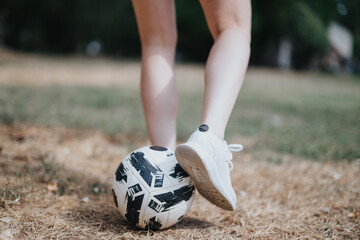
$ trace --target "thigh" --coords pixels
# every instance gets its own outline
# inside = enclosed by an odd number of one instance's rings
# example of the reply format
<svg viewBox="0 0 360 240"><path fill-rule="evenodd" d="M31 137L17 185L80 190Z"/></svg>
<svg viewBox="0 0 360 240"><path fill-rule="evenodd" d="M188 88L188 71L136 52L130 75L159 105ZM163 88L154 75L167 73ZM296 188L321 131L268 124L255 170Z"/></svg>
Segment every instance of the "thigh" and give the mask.
<svg viewBox="0 0 360 240"><path fill-rule="evenodd" d="M208 26L213 37L216 39L221 32L230 28L240 28L244 33L249 35L250 39L251 25L251 0L200 0L200 2L204 12Z"/></svg>
<svg viewBox="0 0 360 240"><path fill-rule="evenodd" d="M167 41L173 42L177 38L176 24L175 7L174 0L131 0L134 8L141 40L143 44L155 44L157 43L166 45Z"/></svg>

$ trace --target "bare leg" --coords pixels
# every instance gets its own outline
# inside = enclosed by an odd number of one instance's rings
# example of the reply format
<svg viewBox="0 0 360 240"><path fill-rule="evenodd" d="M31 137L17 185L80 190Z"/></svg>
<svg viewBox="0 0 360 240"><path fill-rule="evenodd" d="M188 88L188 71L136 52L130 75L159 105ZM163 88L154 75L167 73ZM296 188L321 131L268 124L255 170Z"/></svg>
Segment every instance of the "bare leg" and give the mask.
<svg viewBox="0 0 360 240"><path fill-rule="evenodd" d="M141 40L142 52L141 94L149 137L152 144L168 147L174 150L176 142L176 120L178 100L176 85L174 74L174 62L177 37L174 0L132 0L133 5L135 12Z"/></svg>
<svg viewBox="0 0 360 240"><path fill-rule="evenodd" d="M223 139L226 126L232 111L245 75L247 69L250 52L251 13L251 5L250 0L200 0L210 31L215 41L208 58L205 71L205 88L204 103L202 113L202 122L209 125L217 136Z"/></svg>

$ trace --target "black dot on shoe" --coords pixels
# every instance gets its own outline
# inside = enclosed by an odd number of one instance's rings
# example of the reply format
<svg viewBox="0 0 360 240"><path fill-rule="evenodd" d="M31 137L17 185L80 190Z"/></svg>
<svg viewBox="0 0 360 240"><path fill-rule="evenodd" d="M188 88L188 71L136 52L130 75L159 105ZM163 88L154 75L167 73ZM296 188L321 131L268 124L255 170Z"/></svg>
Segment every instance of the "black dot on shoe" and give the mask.
<svg viewBox="0 0 360 240"><path fill-rule="evenodd" d="M164 147L160 146L151 146L150 149L157 151L167 151L168 149Z"/></svg>
<svg viewBox="0 0 360 240"><path fill-rule="evenodd" d="M204 124L199 127L199 131L204 132L208 131L209 129L208 125Z"/></svg>

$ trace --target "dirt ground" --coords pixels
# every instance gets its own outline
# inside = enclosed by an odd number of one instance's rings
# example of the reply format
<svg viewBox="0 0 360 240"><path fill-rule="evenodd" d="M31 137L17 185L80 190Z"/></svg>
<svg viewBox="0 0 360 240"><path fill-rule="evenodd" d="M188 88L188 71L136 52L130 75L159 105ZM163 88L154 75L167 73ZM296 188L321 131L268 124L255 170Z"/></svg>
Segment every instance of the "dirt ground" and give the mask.
<svg viewBox="0 0 360 240"><path fill-rule="evenodd" d="M153 232L134 229L126 223L114 205L111 193L111 181L116 168L120 162L128 153L136 148L149 144L143 137L135 135L110 137L97 129L78 129L62 127L46 127L20 123L0 126L0 239L201 239L360 239L360 158L351 162L341 161L313 161L292 156L281 154L281 161L278 161L280 153L267 151L256 153L245 151L234 155L234 169L232 173L232 180L238 199L236 212L224 211L212 205L197 193L192 207L184 219L174 226L166 230ZM56 84L67 85L106 86L117 85L138 88L139 64L128 62L121 63L107 60L61 59L14 54L0 49L0 85L15 85L37 87ZM289 72L278 73L282 75L291 76L291 80L281 80L274 86L261 80L266 76L270 78L280 75L267 74L274 70L258 69L247 74L247 84L265 84L265 88L278 87L279 94L286 84L293 84L292 89L300 87L300 74ZM179 65L176 70L182 77L182 90L201 89L203 71L201 66L193 65ZM250 149L254 139L236 136L228 143L242 143ZM339 86L325 86L315 85L317 89L332 88L337 91ZM313 90L314 84L309 79L309 84L301 85ZM200 79L196 83L192 79Z"/></svg>
<svg viewBox="0 0 360 240"><path fill-rule="evenodd" d="M136 230L127 224L114 206L110 192L112 177L117 166L130 150L128 146L124 146L120 140L114 141L96 130L82 130L62 128L52 128L21 126L6 127L2 126L0 130L0 142L1 154L0 158L2 195L0 213L0 239L139 239L143 238L164 239L323 239L360 239L360 183L359 179L360 169L360 161L349 163L326 163L312 162L287 156L281 164L255 159L250 155L243 153L235 155L232 179L238 197L237 210L233 212L226 212L212 205L198 194L192 207L184 219L176 225L167 230L154 232ZM148 144L140 139L133 138L137 146Z"/></svg>

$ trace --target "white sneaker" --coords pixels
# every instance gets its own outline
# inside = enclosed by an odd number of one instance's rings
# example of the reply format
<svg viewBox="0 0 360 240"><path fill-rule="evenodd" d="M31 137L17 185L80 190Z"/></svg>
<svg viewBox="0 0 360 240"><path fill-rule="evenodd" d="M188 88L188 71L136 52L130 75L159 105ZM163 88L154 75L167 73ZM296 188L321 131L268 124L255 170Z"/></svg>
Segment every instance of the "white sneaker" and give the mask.
<svg viewBox="0 0 360 240"><path fill-rule="evenodd" d="M227 143L214 135L208 125L203 124L192 134L187 143L179 145L176 149L175 154L177 160L182 167L192 178L196 187L201 195L217 206L226 210L235 210L236 202L236 195L231 183L230 172L233 168L231 151L241 151L244 147L239 144L235 144L227 145Z"/></svg>

